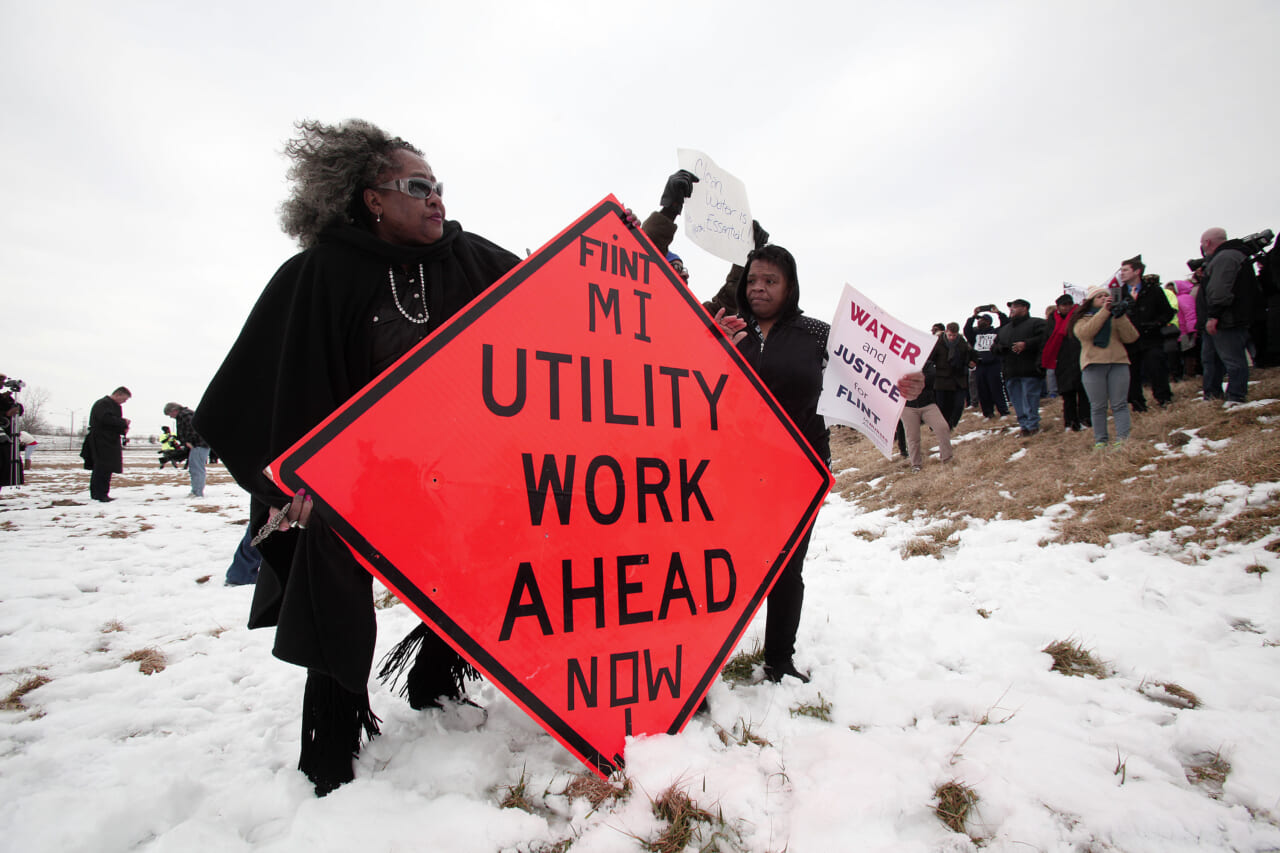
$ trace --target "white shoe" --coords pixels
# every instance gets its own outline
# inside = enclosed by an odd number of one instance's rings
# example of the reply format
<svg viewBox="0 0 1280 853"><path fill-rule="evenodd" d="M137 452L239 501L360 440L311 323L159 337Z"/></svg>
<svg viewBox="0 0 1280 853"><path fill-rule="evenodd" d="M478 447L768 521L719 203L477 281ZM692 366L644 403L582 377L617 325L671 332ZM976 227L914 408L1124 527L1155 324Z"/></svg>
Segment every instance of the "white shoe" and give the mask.
<svg viewBox="0 0 1280 853"><path fill-rule="evenodd" d="M1234 401L1228 400L1223 403L1223 409L1226 410L1232 409L1243 405L1242 401Z"/></svg>

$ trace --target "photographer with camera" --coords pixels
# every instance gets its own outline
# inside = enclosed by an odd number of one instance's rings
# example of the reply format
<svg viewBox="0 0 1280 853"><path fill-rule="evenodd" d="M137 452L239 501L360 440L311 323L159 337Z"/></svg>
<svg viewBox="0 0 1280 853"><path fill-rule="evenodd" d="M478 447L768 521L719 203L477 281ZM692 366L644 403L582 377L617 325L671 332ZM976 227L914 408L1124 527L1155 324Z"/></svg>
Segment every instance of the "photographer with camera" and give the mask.
<svg viewBox="0 0 1280 853"><path fill-rule="evenodd" d="M1222 384L1225 372L1226 384L1224 408L1232 408L1246 401L1249 372L1247 349L1251 314L1255 310L1258 284L1251 257L1253 253L1243 240L1228 240L1225 229L1214 227L1203 232L1200 243L1204 264L1205 280L1196 297L1197 328L1202 331L1203 393L1206 401L1223 398Z"/></svg>
<svg viewBox="0 0 1280 853"><path fill-rule="evenodd" d="M1071 331L1080 342L1081 379L1089 400L1096 451L1108 447L1107 410L1110 405L1116 429L1116 445L1122 444L1130 435L1131 423L1128 400L1130 372L1129 356L1125 345L1138 339L1138 332L1128 317L1128 305L1115 300L1112 290L1105 286L1096 286L1089 291L1079 313L1073 316Z"/></svg>
<svg viewBox="0 0 1280 853"><path fill-rule="evenodd" d="M1172 393L1169 383L1167 359L1164 350L1165 328L1176 316L1176 309L1170 304L1157 276L1145 276L1145 267L1140 254L1122 262L1119 274L1123 292L1121 298L1113 301L1117 310L1124 308L1140 337L1127 347L1130 364L1130 384L1128 399L1132 411L1144 412L1148 409L1143 387L1149 381L1156 404L1164 408L1172 401Z"/></svg>
<svg viewBox="0 0 1280 853"><path fill-rule="evenodd" d="M995 349L997 330L993 325L989 312L993 312L999 316L1002 328L1010 319L993 304L975 306L972 316L966 320L963 333L971 349L970 367L974 367L974 383L976 387L977 397L984 418L990 419L994 417L994 411L998 409L1000 416L1007 416L1009 411L1005 396L1000 360Z"/></svg>
<svg viewBox="0 0 1280 853"><path fill-rule="evenodd" d="M24 387L23 381L11 379L0 373L0 487L22 485L24 478L19 441L18 417L23 414L23 407L13 396Z"/></svg>

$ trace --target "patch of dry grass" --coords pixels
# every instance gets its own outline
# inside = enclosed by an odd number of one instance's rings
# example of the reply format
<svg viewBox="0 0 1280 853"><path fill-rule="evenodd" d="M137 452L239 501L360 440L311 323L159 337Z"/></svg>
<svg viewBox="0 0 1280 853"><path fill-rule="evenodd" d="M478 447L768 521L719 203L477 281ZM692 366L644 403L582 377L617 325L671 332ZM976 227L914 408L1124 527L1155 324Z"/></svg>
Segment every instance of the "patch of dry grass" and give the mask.
<svg viewBox="0 0 1280 853"><path fill-rule="evenodd" d="M728 828L723 819L702 808L683 790L673 784L652 801L653 814L668 825L656 838L650 840L640 839L643 849L652 853L682 853L696 840L706 845L698 848L704 850L719 850L718 841L723 840L733 843L727 832Z"/></svg>
<svg viewBox="0 0 1280 853"><path fill-rule="evenodd" d="M928 465L914 475L904 459L885 460L870 442L849 427L833 426L831 444L839 494L869 511L884 510L903 520L917 515L962 524L965 518L1030 520L1046 508L1070 499L1072 511L1054 519L1055 534L1047 542L1085 542L1105 546L1113 535L1126 533L1147 536L1162 531L1176 531L1176 544L1258 541L1275 533L1280 512L1280 491L1266 501L1216 525L1217 509L1183 498L1205 492L1227 480L1249 486L1280 481L1280 427L1268 423L1280 416L1280 368L1252 372L1250 398L1277 400L1257 408L1229 410L1199 402L1199 379L1175 384L1173 405L1134 415L1131 438L1120 448L1094 452L1091 430L1078 433L1064 431L1060 399L1042 401L1042 432L1026 439L1018 435L1013 418L990 422L969 409L952 436L960 440L950 465ZM940 528L903 547L903 556L938 555L948 537L959 531ZM1189 457L1183 450L1195 440L1227 443ZM1280 552L1279 538L1266 546L1271 553Z"/></svg>
<svg viewBox="0 0 1280 853"><path fill-rule="evenodd" d="M768 740L754 732L752 725L740 718L731 731L717 726L716 729L718 737L725 746L745 746L749 744L761 747L767 747L773 745Z"/></svg>
<svg viewBox="0 0 1280 853"><path fill-rule="evenodd" d="M1197 695L1173 682L1144 682L1138 687L1140 693L1153 701L1173 707L1188 710L1199 708L1202 703Z"/></svg>
<svg viewBox="0 0 1280 853"><path fill-rule="evenodd" d="M1050 656L1053 661L1051 669L1069 676L1090 676L1102 679L1107 678L1111 673L1107 665L1076 641L1064 641L1060 640L1049 644L1042 651Z"/></svg>
<svg viewBox="0 0 1280 853"><path fill-rule="evenodd" d="M23 698L29 693L51 681L49 677L42 675L36 675L25 680L11 691L0 703L0 710L26 710Z"/></svg>
<svg viewBox="0 0 1280 853"><path fill-rule="evenodd" d="M517 784L510 786L504 786L505 793L500 803L500 808L505 809L512 808L521 810L532 814L535 810L533 805L527 797L527 780L523 771Z"/></svg>
<svg viewBox="0 0 1280 853"><path fill-rule="evenodd" d="M586 799L595 810L607 801L614 802L624 800L630 795L632 788L631 780L626 778L619 782L613 778L605 780L591 773L585 773L571 777L562 794L571 800L581 798Z"/></svg>
<svg viewBox="0 0 1280 853"><path fill-rule="evenodd" d="M142 673L148 675L163 671L167 666L167 659L162 651L154 647L149 647L129 653L122 659L127 662L137 662Z"/></svg>
<svg viewBox="0 0 1280 853"><path fill-rule="evenodd" d="M749 650L743 650L732 656L722 670L722 678L732 684L747 684L752 682L754 667L764 665L764 653L762 644L757 643Z"/></svg>
<svg viewBox="0 0 1280 853"><path fill-rule="evenodd" d="M958 833L966 833L966 823L971 812L979 801L979 797L973 789L955 779L938 786L935 790L936 803L934 809L935 815L951 830Z"/></svg>
<svg viewBox="0 0 1280 853"><path fill-rule="evenodd" d="M1232 769L1230 763L1218 752L1203 752L1194 754L1183 768L1188 781L1206 791L1211 798L1218 799L1222 797L1224 784Z"/></svg>
<svg viewBox="0 0 1280 853"><path fill-rule="evenodd" d="M125 630L125 626L117 619L112 619L107 622L99 629L102 634L121 632Z"/></svg>
<svg viewBox="0 0 1280 853"><path fill-rule="evenodd" d="M832 704L819 693L816 702L802 703L790 709L791 717L805 716L826 722L831 722Z"/></svg>

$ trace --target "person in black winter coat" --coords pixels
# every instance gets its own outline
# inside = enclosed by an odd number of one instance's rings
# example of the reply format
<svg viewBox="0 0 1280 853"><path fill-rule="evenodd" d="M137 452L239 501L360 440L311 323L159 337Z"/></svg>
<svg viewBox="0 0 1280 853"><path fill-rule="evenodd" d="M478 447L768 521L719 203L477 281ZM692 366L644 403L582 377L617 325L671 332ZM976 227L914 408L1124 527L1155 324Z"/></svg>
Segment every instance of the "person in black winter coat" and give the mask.
<svg viewBox="0 0 1280 853"><path fill-rule="evenodd" d="M1029 436L1039 431L1040 418L1039 407L1043 376L1040 360L1041 351L1047 337L1045 319L1030 316L1030 303L1023 299L1016 299L1008 303L1011 310L1009 320L998 331L995 349L1002 359L1001 367L1004 375L1006 392L1015 410L1023 436Z"/></svg>
<svg viewBox="0 0 1280 853"><path fill-rule="evenodd" d="M1081 344L1073 332L1074 325L1082 313L1080 306L1076 306L1069 316L1065 334L1058 352L1054 371L1060 395L1063 399L1064 421L1066 428L1077 432L1092 425L1090 404L1082 382L1081 353Z"/></svg>
<svg viewBox="0 0 1280 853"><path fill-rule="evenodd" d="M115 500L108 495L112 473L122 473L122 440L129 430L130 420L122 417L122 405L131 398L130 390L122 386L109 395L97 400L91 408L88 422L89 430L85 438L81 453L85 468L91 470L90 495L93 500L104 502Z"/></svg>
<svg viewBox="0 0 1280 853"><path fill-rule="evenodd" d="M751 252L738 283L736 298L740 320L732 324L724 321L720 323L736 339L739 352L760 377L821 459L830 465L829 431L817 408L827 356L828 323L805 316L799 307L799 288L795 261L790 252L780 246L766 245ZM802 570L812 531L812 527L795 548L767 598L764 652L766 678L777 683L787 675L807 683L809 677L796 668L793 659L804 594Z"/></svg>
<svg viewBox="0 0 1280 853"><path fill-rule="evenodd" d="M964 335L971 348L970 365L975 368L974 380L977 387L979 404L985 418L994 418L994 411L998 410L1001 416L1009 415L999 357L995 349L998 328L993 326L988 310L998 314L1001 328L1008 322L1009 317L992 305L976 307L972 316L965 321Z"/></svg>
<svg viewBox="0 0 1280 853"><path fill-rule="evenodd" d="M1165 329L1178 313L1169 302L1157 276L1144 276L1145 267L1139 255L1122 262L1119 275L1124 291L1124 298L1128 304L1128 316L1139 332L1139 339L1127 347L1131 365L1129 401L1132 410L1142 412L1148 409L1142 385L1149 382L1157 404L1163 407L1171 403L1172 395L1169 383L1167 361L1164 351Z"/></svg>
<svg viewBox="0 0 1280 853"><path fill-rule="evenodd" d="M298 239L302 252L284 263L266 287L197 409L194 426L216 451L237 483L251 494L251 523L262 538L257 545L263 559L250 613L250 627L275 627L274 655L308 670L302 694L302 735L299 766L322 796L355 777L353 762L365 738L378 733L378 721L369 704L367 683L375 657L376 623L370 575L329 522L310 514L311 500L300 492L289 499L263 471L266 466L388 367L518 264L520 258L447 218L441 185L419 149L365 121L351 120L338 125L301 121L299 136L286 145L293 187L282 209L282 230ZM464 683L476 673L445 641L422 623L388 654L383 672L391 682L401 665L407 667L405 691L412 707L422 709L467 702Z"/></svg>
<svg viewBox="0 0 1280 853"><path fill-rule="evenodd" d="M954 429L963 415L965 401L968 393L968 368L970 360L970 347L965 338L960 335L960 327L956 322L949 322L939 337L946 356L938 362L933 387L935 401L949 428Z"/></svg>
<svg viewBox="0 0 1280 853"><path fill-rule="evenodd" d="M1260 297L1256 274L1247 249L1240 240L1228 240L1224 228L1210 228L1201 237L1201 250L1205 260L1206 279L1196 296L1197 329L1202 331L1203 385L1205 400L1222 396L1223 373L1227 380L1224 406L1230 407L1246 401L1249 372L1247 352L1250 323Z"/></svg>

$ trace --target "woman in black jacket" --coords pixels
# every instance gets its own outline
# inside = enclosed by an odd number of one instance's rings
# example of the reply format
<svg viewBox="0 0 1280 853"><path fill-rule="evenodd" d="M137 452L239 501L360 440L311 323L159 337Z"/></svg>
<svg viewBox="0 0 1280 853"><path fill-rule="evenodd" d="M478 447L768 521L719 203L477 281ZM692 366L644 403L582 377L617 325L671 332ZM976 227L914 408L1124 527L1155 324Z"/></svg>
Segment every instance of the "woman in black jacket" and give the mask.
<svg viewBox="0 0 1280 853"><path fill-rule="evenodd" d="M754 369L817 454L829 467L830 463L829 431L817 408L827 356L828 323L804 316L799 306L799 291L795 260L785 248L769 244L751 251L736 290L740 322L725 326L727 331L741 330L745 321L745 335L735 344L747 363ZM788 675L807 683L809 677L796 668L793 659L804 594L802 571L812 527L789 557L767 599L764 652L766 677L776 683Z"/></svg>
<svg viewBox="0 0 1280 853"><path fill-rule="evenodd" d="M418 149L368 123L354 120L333 126L303 121L300 136L287 145L293 189L282 209L282 230L297 238L303 251L285 263L267 286L199 406L195 424L241 486L252 494L251 522L256 530L271 518L280 528L258 544L264 558L250 614L250 627L276 626L274 655L309 670L303 700L303 735L299 766L321 796L354 777L352 763L363 737L379 731L366 693L376 635L370 577L336 533L319 518L309 517L309 501L301 494L291 500L264 475L264 468L381 372L518 263L518 257L446 219L441 185ZM405 665L417 654L406 687L413 707L436 705L441 696L462 699L462 677L471 670L456 653L424 626L414 631L395 655Z"/></svg>

